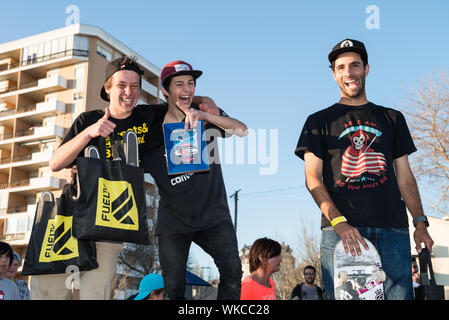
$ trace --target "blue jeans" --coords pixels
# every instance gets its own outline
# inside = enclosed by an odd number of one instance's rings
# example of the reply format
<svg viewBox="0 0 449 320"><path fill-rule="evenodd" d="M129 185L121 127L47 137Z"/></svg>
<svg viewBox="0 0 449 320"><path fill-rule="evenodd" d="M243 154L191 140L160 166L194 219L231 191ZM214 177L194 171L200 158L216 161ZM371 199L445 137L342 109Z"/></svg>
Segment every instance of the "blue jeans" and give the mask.
<svg viewBox="0 0 449 320"><path fill-rule="evenodd" d="M386 274L386 281L384 282L385 300L413 300L414 296L413 293L411 267L411 252L409 234L409 230L406 228L397 229L393 228L378 228L358 227L360 234L371 242L376 247L381 259L383 269ZM322 276L324 285L328 299L334 300L333 263L333 250L340 238L335 232L332 227L326 227L322 229L321 246L321 254Z"/></svg>
<svg viewBox="0 0 449 320"><path fill-rule="evenodd" d="M194 242L213 258L220 274L220 279L217 296L217 300L240 300L242 269L234 227L230 221L223 221L208 229L195 232L174 234L161 234L158 236L159 244L159 254L166 294L170 300L181 300L185 299L186 267L189 252L192 241Z"/></svg>

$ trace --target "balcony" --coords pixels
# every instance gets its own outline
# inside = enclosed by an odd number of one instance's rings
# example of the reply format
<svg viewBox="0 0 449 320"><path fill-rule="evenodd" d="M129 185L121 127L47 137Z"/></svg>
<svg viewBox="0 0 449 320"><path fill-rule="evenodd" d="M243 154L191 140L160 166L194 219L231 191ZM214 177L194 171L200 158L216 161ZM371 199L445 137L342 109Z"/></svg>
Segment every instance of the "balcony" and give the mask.
<svg viewBox="0 0 449 320"><path fill-rule="evenodd" d="M9 213L7 214L0 215L0 219L5 221L2 223L6 224L5 232L3 233L0 229L0 241L7 241L9 244L14 246L27 245L29 241L32 229L36 209L36 205L30 205L26 206L8 209Z"/></svg>
<svg viewBox="0 0 449 320"><path fill-rule="evenodd" d="M21 65L23 70L32 68L36 68L44 64L46 69L54 68L79 62L79 60L87 58L89 54L87 50L72 49L69 50L58 52L52 54L39 57L34 57L28 60L22 61Z"/></svg>
<svg viewBox="0 0 449 320"><path fill-rule="evenodd" d="M0 189L8 189L9 192L14 192L25 196L34 195L38 192L51 189L55 190L60 188L61 183L60 182L61 180L55 177L38 177L34 178L24 179L12 182L10 184L4 183L0 184Z"/></svg>
<svg viewBox="0 0 449 320"><path fill-rule="evenodd" d="M23 142L27 141L27 142L43 140L58 137L62 138L64 135L64 128L63 128L56 125L51 127L31 127L27 129L23 130L17 130L14 134L10 133L0 134L0 145L4 145L9 144L13 142Z"/></svg>
<svg viewBox="0 0 449 320"><path fill-rule="evenodd" d="M30 118L31 122L39 122L42 118L46 116L55 115L59 112L64 113L66 109L66 105L62 102L57 100L58 101L54 101L42 102L36 104L15 109L11 109L0 112L0 122L4 122L12 120L15 118Z"/></svg>
<svg viewBox="0 0 449 320"><path fill-rule="evenodd" d="M17 80L15 81L8 79L0 81L0 96L4 96L2 95L8 96L8 93L12 92L17 90ZM10 103L12 102L10 101L6 101Z"/></svg>
<svg viewBox="0 0 449 320"><path fill-rule="evenodd" d="M37 152L29 154L24 155L16 156L12 158L4 158L0 159L0 169L12 167L26 167L30 169L37 169L43 165L47 165L54 151L45 151L43 152Z"/></svg>
<svg viewBox="0 0 449 320"><path fill-rule="evenodd" d="M5 71L7 71L18 68L20 65L21 64L14 59L12 58L8 58L0 60L0 74Z"/></svg>
<svg viewBox="0 0 449 320"><path fill-rule="evenodd" d="M50 76L52 77L43 78L36 81L33 81L23 85L19 88L11 85L3 89L4 91L0 93L0 98L5 99L14 96L18 94L22 94L35 101L41 101L45 99L45 95L49 93L61 90L67 89L67 80L59 76Z"/></svg>

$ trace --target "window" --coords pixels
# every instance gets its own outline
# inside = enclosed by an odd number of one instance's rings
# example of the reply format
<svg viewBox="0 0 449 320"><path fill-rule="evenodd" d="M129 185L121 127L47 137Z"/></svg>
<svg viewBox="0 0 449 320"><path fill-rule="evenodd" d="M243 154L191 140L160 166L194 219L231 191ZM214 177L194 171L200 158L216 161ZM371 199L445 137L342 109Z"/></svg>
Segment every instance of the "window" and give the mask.
<svg viewBox="0 0 449 320"><path fill-rule="evenodd" d="M17 218L13 217L9 217L6 221L6 234L11 234L16 233L17 227Z"/></svg>
<svg viewBox="0 0 449 320"><path fill-rule="evenodd" d="M80 65L82 66L77 66L75 67L74 84L74 89L76 89L76 91L83 91L84 87L84 81L85 69L84 65ZM75 97L74 100L76 100Z"/></svg>
<svg viewBox="0 0 449 320"><path fill-rule="evenodd" d="M80 50L84 50L87 51L88 49L88 38L83 36L75 36L74 47L74 49Z"/></svg>
<svg viewBox="0 0 449 320"><path fill-rule="evenodd" d="M5 209L6 207L7 200L8 196L8 194L4 192L1 192L0 195L0 209Z"/></svg>
<svg viewBox="0 0 449 320"><path fill-rule="evenodd" d="M79 67L76 67L75 70L75 77L76 79L80 79L84 78L85 71L85 67L83 66Z"/></svg>
<svg viewBox="0 0 449 320"><path fill-rule="evenodd" d="M43 126L46 127L53 128L56 124L56 118L55 116L53 117L47 117L43 119Z"/></svg>
<svg viewBox="0 0 449 320"><path fill-rule="evenodd" d="M41 152L52 151L54 150L54 141L50 142L42 143L41 142L40 149Z"/></svg>
<svg viewBox="0 0 449 320"><path fill-rule="evenodd" d="M52 173L50 169L48 168L50 167L41 167L39 171L39 177L43 178L47 178L52 176Z"/></svg>
<svg viewBox="0 0 449 320"><path fill-rule="evenodd" d="M58 52L61 52L62 53L66 51L66 38L61 38L59 39L58 48Z"/></svg>
<svg viewBox="0 0 449 320"><path fill-rule="evenodd" d="M21 233L26 232L28 228L28 220L26 216L22 216L18 217L9 217L6 221L6 234L10 234Z"/></svg>
<svg viewBox="0 0 449 320"><path fill-rule="evenodd" d="M2 80L4 81L0 81L0 92L3 92L8 90L9 84L9 80Z"/></svg>
<svg viewBox="0 0 449 320"><path fill-rule="evenodd" d="M44 43L43 56L49 56L51 53L51 41L47 41Z"/></svg>
<svg viewBox="0 0 449 320"><path fill-rule="evenodd" d="M54 39L53 41L52 39L51 46L51 54L53 55L57 53L59 48L58 47L58 39Z"/></svg>
<svg viewBox="0 0 449 320"><path fill-rule="evenodd" d="M35 214L31 215L28 215L27 227L27 231L32 231L32 229L33 227Z"/></svg>
<svg viewBox="0 0 449 320"><path fill-rule="evenodd" d="M59 76L59 71L61 70L57 69L51 69L53 70L49 70L47 73L47 76L48 78L55 77Z"/></svg>
<svg viewBox="0 0 449 320"><path fill-rule="evenodd" d="M78 92L74 92L73 95L73 101L82 100L83 98L83 92L81 91L76 91Z"/></svg>
<svg viewBox="0 0 449 320"><path fill-rule="evenodd" d="M50 102L55 103L57 100L57 93L52 93L54 94L47 94L45 98L45 100L46 102Z"/></svg>
<svg viewBox="0 0 449 320"><path fill-rule="evenodd" d="M106 59L106 60L111 61L112 61L112 49L111 49L105 44L100 41L98 41L97 44L97 54L98 54Z"/></svg>

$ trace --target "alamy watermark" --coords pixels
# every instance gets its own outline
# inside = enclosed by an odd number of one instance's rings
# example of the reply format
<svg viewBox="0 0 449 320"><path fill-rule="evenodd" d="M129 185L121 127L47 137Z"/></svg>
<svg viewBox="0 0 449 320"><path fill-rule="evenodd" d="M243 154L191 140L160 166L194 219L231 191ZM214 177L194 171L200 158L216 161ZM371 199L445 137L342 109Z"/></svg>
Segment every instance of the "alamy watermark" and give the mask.
<svg viewBox="0 0 449 320"><path fill-rule="evenodd" d="M80 271L78 266L72 265L70 265L66 267L65 273L70 275L66 278L65 284L66 288L70 290L73 289L80 289Z"/></svg>
<svg viewBox="0 0 449 320"><path fill-rule="evenodd" d="M65 24L67 26L80 23L80 10L78 6L73 4L68 6L67 6L65 10L65 13L69 15L66 19Z"/></svg>
<svg viewBox="0 0 449 320"><path fill-rule="evenodd" d="M378 6L374 5L370 5L366 7L365 12L365 13L369 15L366 19L365 21L365 25L368 30L379 30L380 28L380 11Z"/></svg>
<svg viewBox="0 0 449 320"><path fill-rule="evenodd" d="M247 136L243 138L240 138L242 132L236 132L227 131L234 136L216 140L216 143L208 143L213 140L222 135L218 129L208 129L203 132L201 139L207 142L209 147L199 150L199 143L193 139L189 138L193 136L176 134L170 137L170 140L175 142L176 146L171 149L168 155L171 162L177 165L181 163L186 164L197 164L203 162L231 165L259 165L259 175L273 175L277 173L278 169L279 138L278 129L248 129ZM190 139L185 139L186 136Z"/></svg>

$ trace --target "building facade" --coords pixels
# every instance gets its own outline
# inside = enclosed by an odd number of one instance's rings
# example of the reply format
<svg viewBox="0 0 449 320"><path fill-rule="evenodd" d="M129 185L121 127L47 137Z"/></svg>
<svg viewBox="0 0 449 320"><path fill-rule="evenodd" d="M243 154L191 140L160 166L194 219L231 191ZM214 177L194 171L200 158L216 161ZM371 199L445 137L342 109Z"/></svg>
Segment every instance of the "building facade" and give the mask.
<svg viewBox="0 0 449 320"><path fill-rule="evenodd" d="M97 26L77 24L6 43L0 44L0 241L6 241L24 258L31 233L35 212L36 202L42 191L50 190L58 197L65 182L61 173L51 173L48 162L74 120L81 112L105 108L108 104L100 98L99 92L104 80L104 71L108 62L125 55L136 57L143 71L141 96L138 103L145 104L158 103L164 99L160 89L160 69Z"/></svg>

